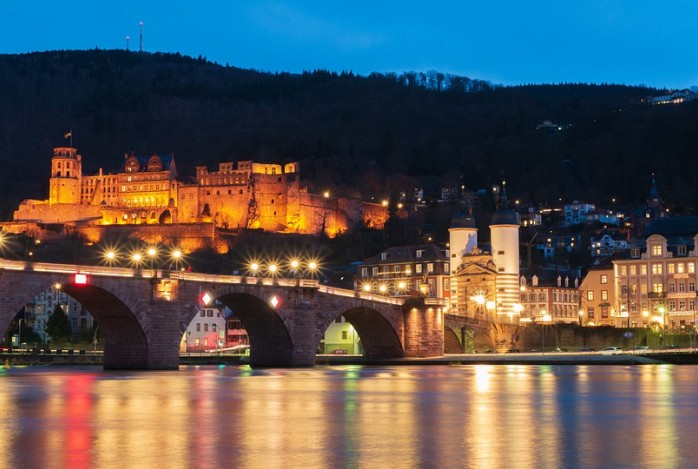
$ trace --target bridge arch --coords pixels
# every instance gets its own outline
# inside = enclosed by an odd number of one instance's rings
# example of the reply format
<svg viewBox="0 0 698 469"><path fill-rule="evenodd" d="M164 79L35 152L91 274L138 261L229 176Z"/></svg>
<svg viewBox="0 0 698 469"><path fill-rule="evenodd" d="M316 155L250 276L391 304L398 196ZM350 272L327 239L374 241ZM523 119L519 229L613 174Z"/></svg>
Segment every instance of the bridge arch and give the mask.
<svg viewBox="0 0 698 469"><path fill-rule="evenodd" d="M149 352L149 346L146 332L141 325L145 318L140 318L118 297L106 289L93 285L64 284L61 289L84 306L94 317L104 338L104 369L119 368L124 368L123 364L128 362L129 368L140 369L147 368Z"/></svg>
<svg viewBox="0 0 698 469"><path fill-rule="evenodd" d="M466 330L464 326L457 330L445 323L444 328L444 353L449 354L456 354L463 353L465 345L463 342L466 338Z"/></svg>
<svg viewBox="0 0 698 469"><path fill-rule="evenodd" d="M317 340L316 350L324 332L339 316L343 316L354 328L361 339L365 358L400 358L405 356L404 348L401 341L401 334L385 316L375 309L365 306L356 306L343 311L329 318Z"/></svg>
<svg viewBox="0 0 698 469"><path fill-rule="evenodd" d="M232 310L240 320L245 328L250 339L250 366L284 367L293 366L293 343L286 325L279 315L267 302L252 294L244 292L231 292L220 296L216 299Z"/></svg>

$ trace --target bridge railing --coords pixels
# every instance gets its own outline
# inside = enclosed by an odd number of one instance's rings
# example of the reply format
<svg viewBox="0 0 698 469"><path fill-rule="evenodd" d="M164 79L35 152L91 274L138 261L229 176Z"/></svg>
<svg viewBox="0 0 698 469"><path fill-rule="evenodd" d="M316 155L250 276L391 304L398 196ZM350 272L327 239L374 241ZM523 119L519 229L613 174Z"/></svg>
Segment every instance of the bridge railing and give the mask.
<svg viewBox="0 0 698 469"><path fill-rule="evenodd" d="M316 279L291 278L275 277L258 277L211 274L162 269L113 267L107 266L95 266L18 261L0 259L0 269L6 270L31 271L62 274L66 275L79 274L113 277L169 278L197 282L220 284L258 284L272 286L310 288L325 293L338 296L364 299L380 303L400 305L404 302L403 298L392 297L366 292L362 292L323 285Z"/></svg>

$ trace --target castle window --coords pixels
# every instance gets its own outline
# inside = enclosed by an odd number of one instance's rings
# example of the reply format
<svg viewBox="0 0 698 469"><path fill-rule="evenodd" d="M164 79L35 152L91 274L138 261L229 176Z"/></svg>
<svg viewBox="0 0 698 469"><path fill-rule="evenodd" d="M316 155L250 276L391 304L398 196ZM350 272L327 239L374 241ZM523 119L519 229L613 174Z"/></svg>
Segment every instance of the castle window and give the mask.
<svg viewBox="0 0 698 469"><path fill-rule="evenodd" d="M241 188L239 191L239 194L243 194L243 190Z"/></svg>
<svg viewBox="0 0 698 469"><path fill-rule="evenodd" d="M271 204L274 204L274 199L271 199Z"/></svg>
<svg viewBox="0 0 698 469"><path fill-rule="evenodd" d="M280 177L278 177L277 180L277 182L282 182L282 178Z"/></svg>

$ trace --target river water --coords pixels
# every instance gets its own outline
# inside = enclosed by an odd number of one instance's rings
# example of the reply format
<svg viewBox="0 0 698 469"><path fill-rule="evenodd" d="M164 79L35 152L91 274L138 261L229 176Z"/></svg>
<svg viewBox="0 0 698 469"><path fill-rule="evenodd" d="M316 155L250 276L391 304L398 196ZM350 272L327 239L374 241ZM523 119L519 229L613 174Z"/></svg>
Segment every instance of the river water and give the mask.
<svg viewBox="0 0 698 469"><path fill-rule="evenodd" d="M0 371L0 468L238 468L448 467L487 468L681 468L698 466L698 366L558 366L536 365L465 365L380 367L344 366L281 370L253 370L247 367L183 367L177 372L105 372L98 368L28 367Z"/></svg>

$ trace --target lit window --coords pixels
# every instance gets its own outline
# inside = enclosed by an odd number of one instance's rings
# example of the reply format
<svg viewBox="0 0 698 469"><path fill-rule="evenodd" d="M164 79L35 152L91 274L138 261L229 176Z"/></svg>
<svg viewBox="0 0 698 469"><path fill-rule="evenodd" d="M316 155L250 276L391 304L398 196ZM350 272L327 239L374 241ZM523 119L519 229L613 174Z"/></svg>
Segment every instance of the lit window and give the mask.
<svg viewBox="0 0 698 469"><path fill-rule="evenodd" d="M605 275L601 275L600 283L603 284L607 284L608 282L608 276L604 274Z"/></svg>
<svg viewBox="0 0 698 469"><path fill-rule="evenodd" d="M587 290L587 300L589 301L593 301L594 299L594 292L593 290L589 290L588 292Z"/></svg>
<svg viewBox="0 0 698 469"><path fill-rule="evenodd" d="M656 245L652 245L651 248L651 253L653 257L660 257L664 254L663 253L662 245L658 244Z"/></svg>
<svg viewBox="0 0 698 469"><path fill-rule="evenodd" d="M601 300L608 300L608 291L606 290L601 290Z"/></svg>

